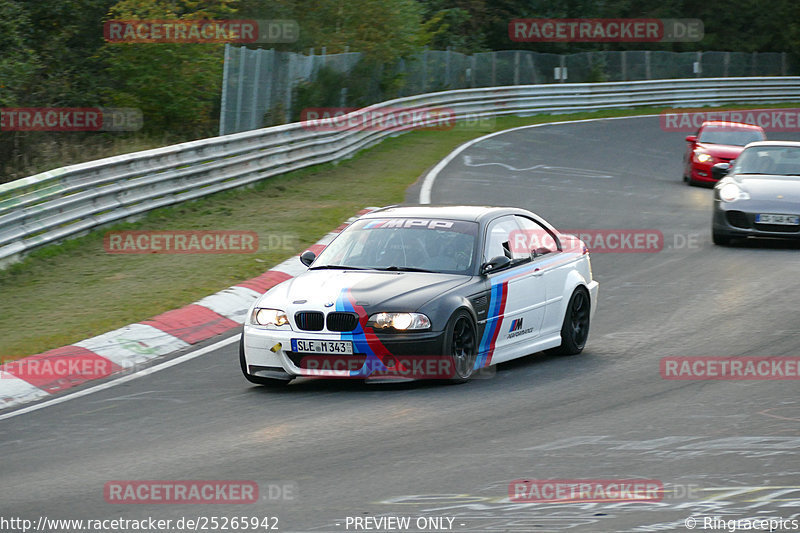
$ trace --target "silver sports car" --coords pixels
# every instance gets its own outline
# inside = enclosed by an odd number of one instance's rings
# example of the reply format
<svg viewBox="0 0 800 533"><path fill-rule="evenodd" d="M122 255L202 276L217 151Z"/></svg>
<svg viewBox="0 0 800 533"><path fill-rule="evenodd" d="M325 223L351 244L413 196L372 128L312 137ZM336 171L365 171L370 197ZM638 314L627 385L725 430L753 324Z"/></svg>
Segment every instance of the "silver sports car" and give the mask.
<svg viewBox="0 0 800 533"><path fill-rule="evenodd" d="M715 185L712 229L713 243L726 246L735 237L759 237L800 239L800 142L780 141L763 141L749 144L730 168L725 162L714 165L713 172L723 178Z"/></svg>

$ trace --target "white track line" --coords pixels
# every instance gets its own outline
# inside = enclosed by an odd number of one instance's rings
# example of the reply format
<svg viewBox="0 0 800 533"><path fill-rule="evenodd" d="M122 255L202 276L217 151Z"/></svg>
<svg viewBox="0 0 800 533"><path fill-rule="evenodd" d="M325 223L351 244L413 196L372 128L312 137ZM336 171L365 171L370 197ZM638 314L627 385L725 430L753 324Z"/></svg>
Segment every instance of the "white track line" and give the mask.
<svg viewBox="0 0 800 533"><path fill-rule="evenodd" d="M448 165L451 161L465 150L477 143L498 135L504 134L524 129L546 126L598 121L603 120L611 120L656 117L661 116L651 114L647 115L638 115L619 117L613 117L597 118L552 122L522 126L496 132L471 140L461 145L443 159L432 168L425 177L422 184L419 197L420 204L431 204L431 193L434 182L441 170Z"/></svg>
<svg viewBox="0 0 800 533"><path fill-rule="evenodd" d="M190 360L206 354L220 348L238 341L240 335L234 335L206 347L198 349L183 355L162 363L90 388L84 389L33 405L0 415L0 420L4 420L10 418L23 414L66 402L73 399L89 395L144 376L152 374Z"/></svg>

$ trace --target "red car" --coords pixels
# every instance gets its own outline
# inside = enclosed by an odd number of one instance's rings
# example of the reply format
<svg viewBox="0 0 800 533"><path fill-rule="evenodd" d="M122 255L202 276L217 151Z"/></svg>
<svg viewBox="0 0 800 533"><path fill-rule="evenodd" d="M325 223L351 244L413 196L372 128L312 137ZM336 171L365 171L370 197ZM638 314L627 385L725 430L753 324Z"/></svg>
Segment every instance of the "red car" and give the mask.
<svg viewBox="0 0 800 533"><path fill-rule="evenodd" d="M749 124L717 121L706 121L701 126L696 135L690 135L686 137L688 145L684 160L683 180L691 185L706 184L713 184L719 181L712 176L711 168L714 164L723 162L728 163L737 158L748 143L766 140L766 135L761 127Z"/></svg>

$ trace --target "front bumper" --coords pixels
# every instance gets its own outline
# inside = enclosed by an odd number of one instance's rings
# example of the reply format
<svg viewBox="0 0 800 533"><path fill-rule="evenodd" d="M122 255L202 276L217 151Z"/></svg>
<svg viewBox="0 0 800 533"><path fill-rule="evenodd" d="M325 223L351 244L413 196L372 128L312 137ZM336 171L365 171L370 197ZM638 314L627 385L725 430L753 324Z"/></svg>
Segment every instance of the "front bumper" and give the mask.
<svg viewBox="0 0 800 533"><path fill-rule="evenodd" d="M594 316L597 308L597 301L599 289L599 283L593 279L587 286L590 294L590 323L594 320Z"/></svg>
<svg viewBox="0 0 800 533"><path fill-rule="evenodd" d="M713 212L712 227L715 233L733 238L756 237L790 239L800 239L800 226L791 226L760 224L755 222L755 214L764 213L795 214L800 216L800 210L797 206L777 207L772 204L764 204L760 202L740 201L729 203L715 199Z"/></svg>
<svg viewBox="0 0 800 533"><path fill-rule="evenodd" d="M391 377L419 379L440 377L424 375L426 370L441 368L439 364L432 366L420 365L420 361L441 359L444 349L445 331L428 331L408 333L375 334L370 330L365 336L354 338L349 335L322 332L269 330L249 325L244 325L244 346L245 360L249 374L267 377L278 377L281 373L285 379L301 376L312 377L345 378ZM330 341L353 340L354 353L350 355L301 353L292 351L292 339ZM413 364L416 370L408 369Z"/></svg>
<svg viewBox="0 0 800 533"><path fill-rule="evenodd" d="M716 160L716 159L711 162L704 163L692 162L691 166L690 177L692 181L696 183L713 184L717 183L719 180L715 179L712 174L712 167L715 162L728 162L724 160Z"/></svg>

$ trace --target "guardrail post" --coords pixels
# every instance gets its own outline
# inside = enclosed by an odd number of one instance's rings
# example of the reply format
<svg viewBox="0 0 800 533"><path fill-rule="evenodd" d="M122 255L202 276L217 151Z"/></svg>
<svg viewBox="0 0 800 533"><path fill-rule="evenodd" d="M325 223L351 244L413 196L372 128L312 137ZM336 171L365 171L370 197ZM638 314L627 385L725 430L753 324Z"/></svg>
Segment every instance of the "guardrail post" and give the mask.
<svg viewBox="0 0 800 533"><path fill-rule="evenodd" d="M223 72L222 89L220 109L219 135L222 136L227 133L225 130L227 114L228 80L229 74L229 70L231 66L230 61L230 51L231 47L229 43L226 43L224 49L224 57Z"/></svg>
<svg viewBox="0 0 800 533"><path fill-rule="evenodd" d="M651 68L650 55L650 51L645 51L645 78L648 80L652 79L651 78Z"/></svg>
<svg viewBox="0 0 800 533"><path fill-rule="evenodd" d="M448 46L445 53L445 82L444 84L445 88L451 88L451 63L450 65L451 59L451 54L450 47Z"/></svg>
<svg viewBox="0 0 800 533"><path fill-rule="evenodd" d="M566 76L564 75L566 67L566 56L562 54L559 59L560 69L561 74L559 77L559 83L564 83L565 81Z"/></svg>
<svg viewBox="0 0 800 533"><path fill-rule="evenodd" d="M723 58L723 77L728 77L729 75L730 56L730 52L725 52Z"/></svg>
<svg viewBox="0 0 800 533"><path fill-rule="evenodd" d="M533 52L528 52L526 55L526 59L530 66L532 73L532 82L535 84L539 84L539 80L538 73L536 67L535 61L533 58Z"/></svg>
<svg viewBox="0 0 800 533"><path fill-rule="evenodd" d="M253 81L251 112L251 122L250 129L256 129L262 126L259 116L263 114L258 112L259 106L259 93L261 84L260 82L262 58L264 50L258 49L253 51L256 55L256 63Z"/></svg>
<svg viewBox="0 0 800 533"><path fill-rule="evenodd" d="M477 66L475 54L470 55L470 88L474 88L476 83L476 66Z"/></svg>
<svg viewBox="0 0 800 533"><path fill-rule="evenodd" d="M270 112L270 122L275 120L271 113L273 97L273 86L275 83L276 78L274 76L270 76L266 85L266 94L264 98L266 103L265 111ZM269 72L277 72L276 61L276 53L274 48L267 50L267 63ZM262 119L262 125L263 123L263 117Z"/></svg>
<svg viewBox="0 0 800 533"><path fill-rule="evenodd" d="M622 51L621 54L621 81L627 81L627 55L626 51Z"/></svg>
<svg viewBox="0 0 800 533"><path fill-rule="evenodd" d="M514 85L519 85L519 51L515 51L514 56Z"/></svg>
<svg viewBox="0 0 800 533"><path fill-rule="evenodd" d="M423 49L422 56L423 69L422 84L422 92L425 93L427 89L427 80L428 76L427 61L427 50L428 52L427 46Z"/></svg>
<svg viewBox="0 0 800 533"><path fill-rule="evenodd" d="M236 111L234 128L236 133L237 132L241 131L241 119L243 95L244 75L246 63L246 47L240 47L239 60L239 71L237 93Z"/></svg>
<svg viewBox="0 0 800 533"><path fill-rule="evenodd" d="M290 55L286 71L286 88L284 94L284 123L289 123L291 119L292 91L293 87L294 61Z"/></svg>
<svg viewBox="0 0 800 533"><path fill-rule="evenodd" d="M491 71L491 85L496 87L496 52L492 52Z"/></svg>

